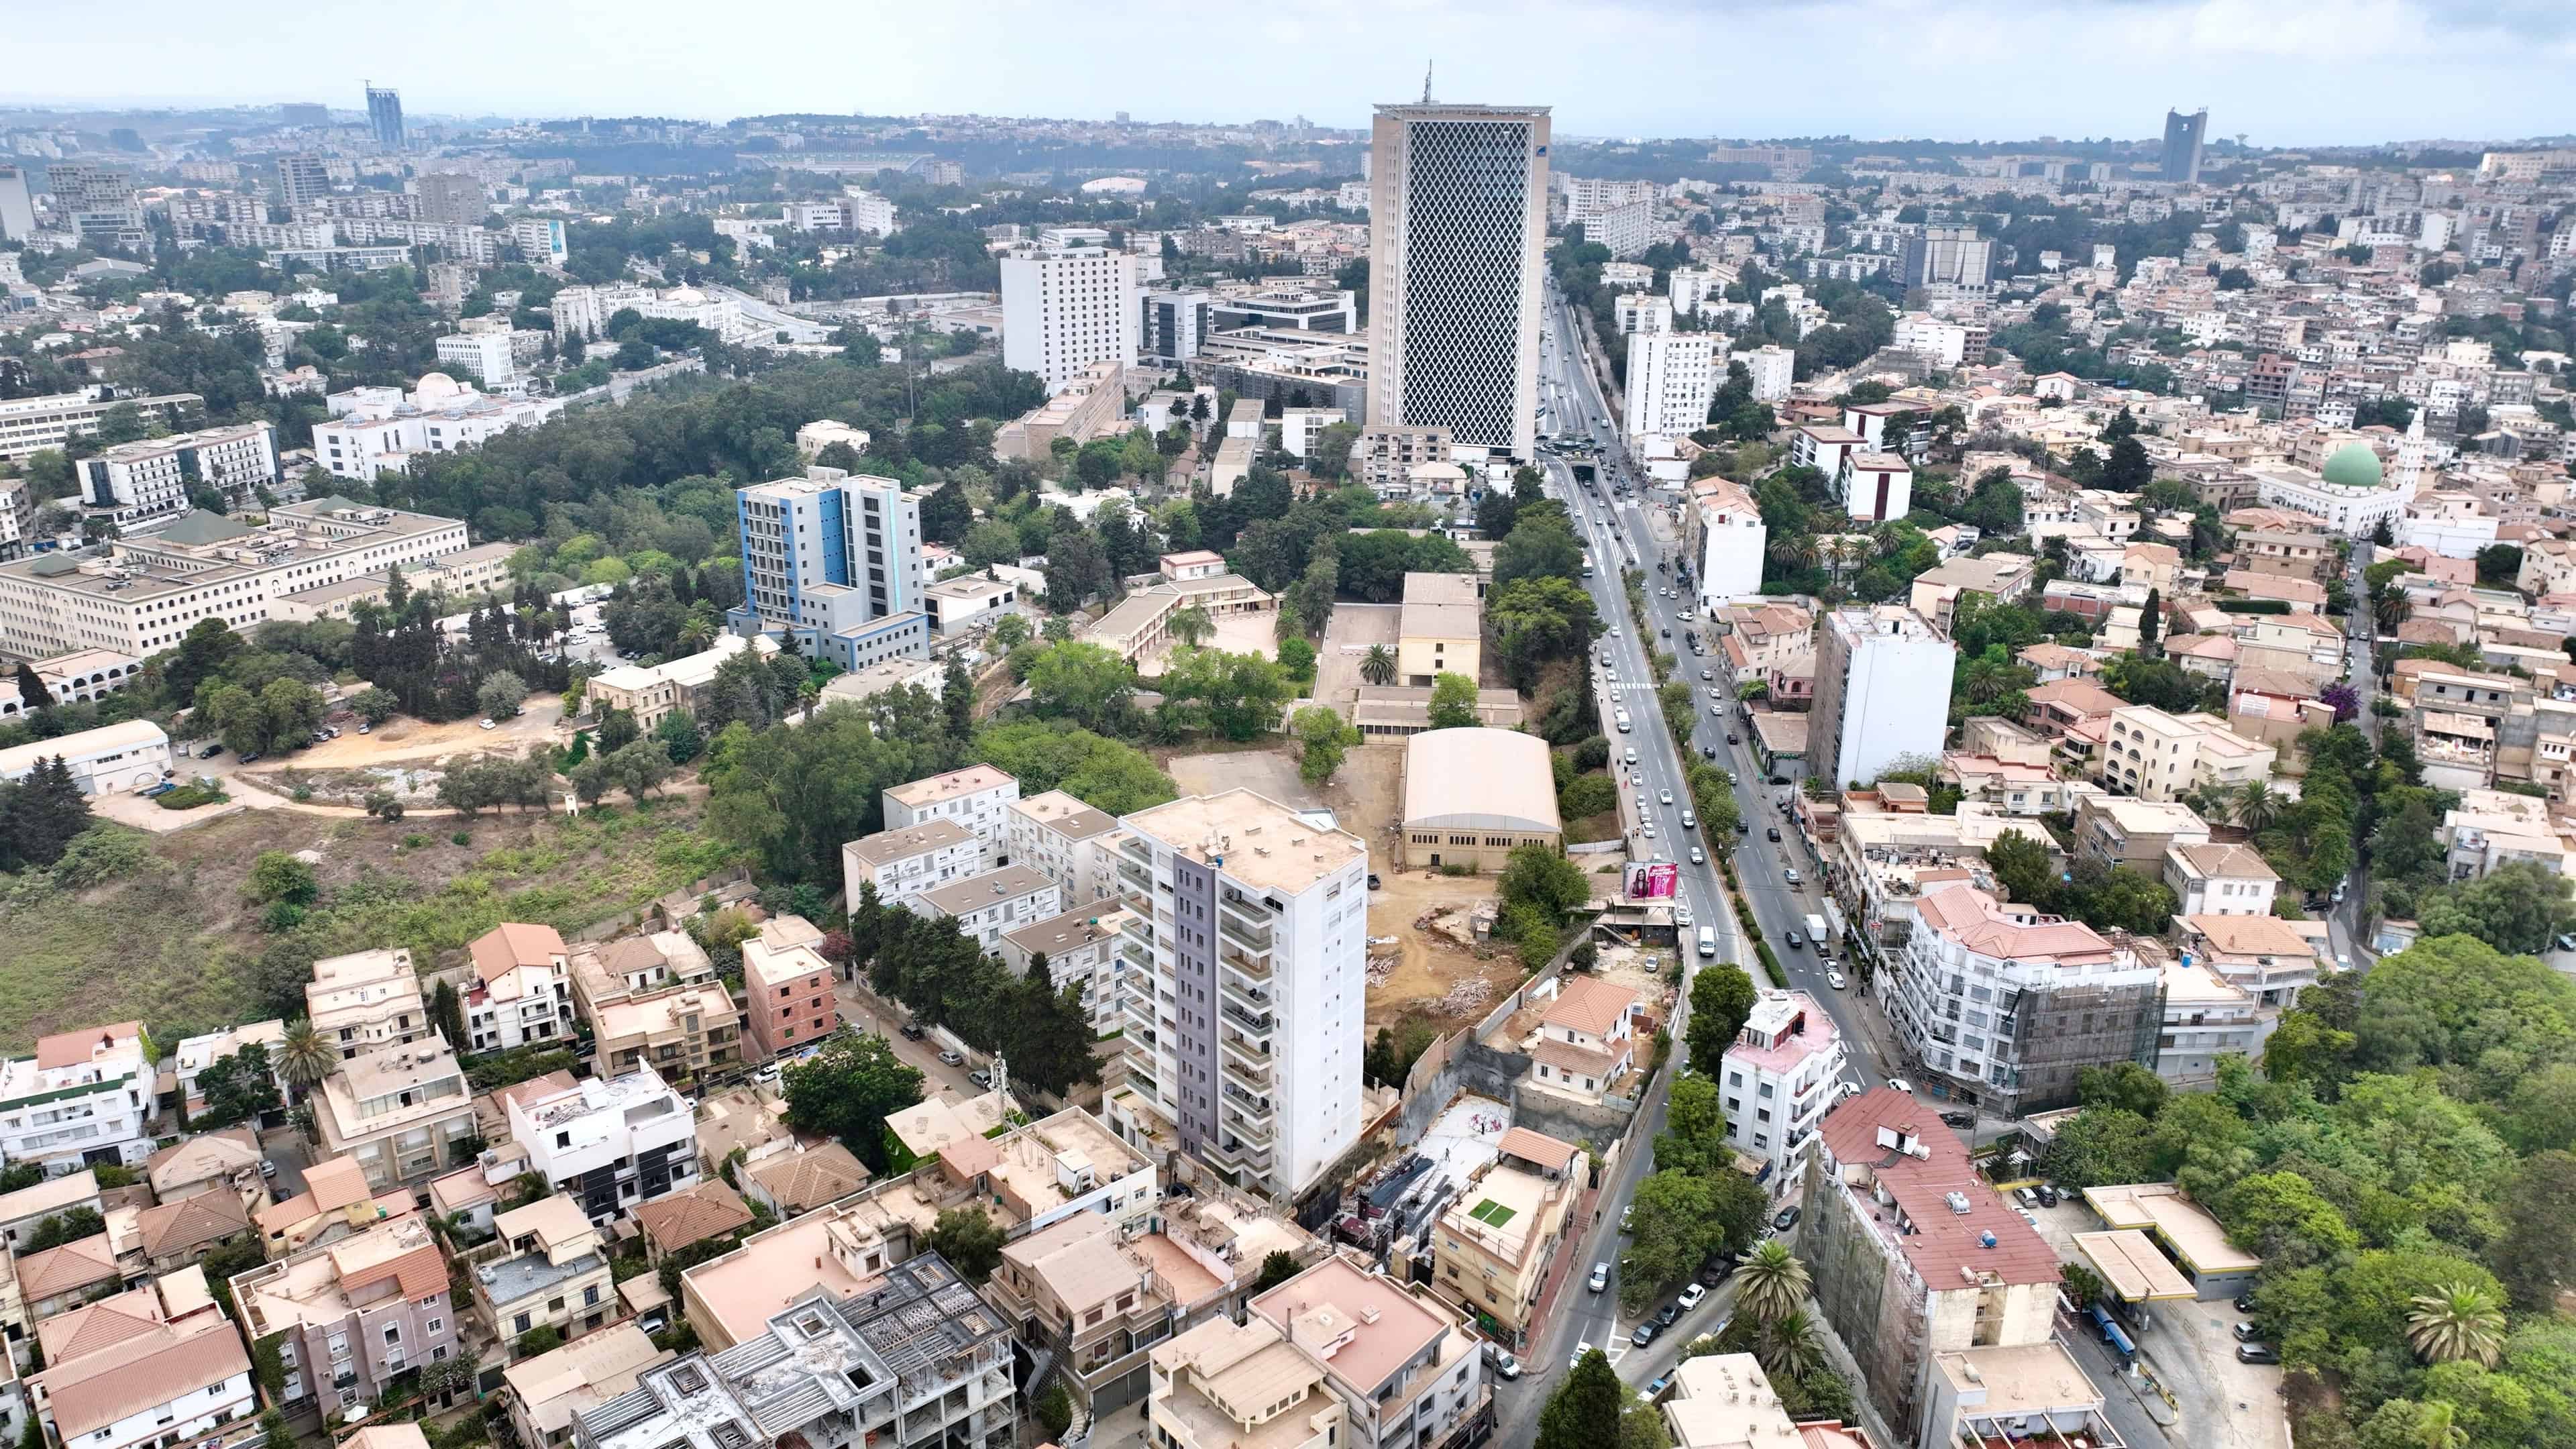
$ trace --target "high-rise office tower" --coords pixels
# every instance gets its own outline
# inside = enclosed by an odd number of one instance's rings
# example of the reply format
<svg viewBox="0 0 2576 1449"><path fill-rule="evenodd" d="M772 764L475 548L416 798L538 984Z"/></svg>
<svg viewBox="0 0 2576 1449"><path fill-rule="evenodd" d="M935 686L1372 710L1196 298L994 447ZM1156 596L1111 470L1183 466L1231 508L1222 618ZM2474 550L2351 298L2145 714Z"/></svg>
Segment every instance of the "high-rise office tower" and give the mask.
<svg viewBox="0 0 2576 1449"><path fill-rule="evenodd" d="M1838 788L1855 781L1870 783L1899 756L1939 757L1947 729L1946 710L1956 659L1955 647L1911 608L1894 605L1844 607L1828 614L1818 637L1808 756L1811 772Z"/></svg>
<svg viewBox="0 0 2576 1449"><path fill-rule="evenodd" d="M738 528L747 597L727 618L738 631L788 632L807 645L809 657L830 658L852 672L890 657L926 656L928 641L921 600L922 570L919 498L896 480L810 465L804 475L738 488Z"/></svg>
<svg viewBox="0 0 2576 1449"><path fill-rule="evenodd" d="M1347 831L1319 829L1286 805L1238 788L1220 795L1185 798L1125 817L1126 834L1112 854L1113 888L1128 911L1116 938L1129 1090L1114 1095L1105 1114L1130 1141L1176 1132L1182 1149L1281 1200L1303 1191L1356 1142L1361 1123L1368 849Z"/></svg>
<svg viewBox="0 0 2576 1449"><path fill-rule="evenodd" d="M373 138L378 145L399 149L406 145L406 136L402 107L398 91L392 88L380 88L369 85L366 89L367 110Z"/></svg>
<svg viewBox="0 0 2576 1449"><path fill-rule="evenodd" d="M1123 367L1135 362L1141 314L1136 256L1097 245L1039 246L1006 254L999 265L1004 317L1004 359L1007 367L1039 374L1051 395L1077 379L1096 363L1115 362Z"/></svg>
<svg viewBox="0 0 2576 1449"><path fill-rule="evenodd" d="M1548 108L1434 104L1379 105L1373 129L1369 425L1449 427L1457 444L1490 447L1524 459L1534 455L1550 115Z"/></svg>
<svg viewBox="0 0 2576 1449"><path fill-rule="evenodd" d="M34 235L36 228L31 182L26 167L10 164L0 164L0 240L25 241Z"/></svg>
<svg viewBox="0 0 2576 1449"><path fill-rule="evenodd" d="M1921 233L1905 239L1904 274L1908 286L1947 283L1968 287L1983 287L1988 281L1992 242L1979 236L1974 225L1926 226Z"/></svg>
<svg viewBox="0 0 2576 1449"><path fill-rule="evenodd" d="M2165 179L2186 182L2197 181L2202 162L2208 115L2204 108L2188 115L2169 110L2165 123L2162 158L2162 172Z"/></svg>
<svg viewBox="0 0 2576 1449"><path fill-rule="evenodd" d="M293 212L329 194L330 185L324 162L320 157L309 153L281 154L275 161L275 194L279 205Z"/></svg>
<svg viewBox="0 0 2576 1449"><path fill-rule="evenodd" d="M420 219L427 222L452 225L478 226L486 220L491 210L487 195L480 181L473 176L456 173L431 173L420 176L416 182Z"/></svg>

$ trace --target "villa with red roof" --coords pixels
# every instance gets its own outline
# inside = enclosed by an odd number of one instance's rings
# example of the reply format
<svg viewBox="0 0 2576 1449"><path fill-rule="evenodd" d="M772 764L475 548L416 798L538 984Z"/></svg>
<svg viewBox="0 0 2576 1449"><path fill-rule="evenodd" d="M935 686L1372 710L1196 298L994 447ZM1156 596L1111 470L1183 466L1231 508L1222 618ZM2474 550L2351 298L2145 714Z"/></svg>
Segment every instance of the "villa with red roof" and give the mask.
<svg viewBox="0 0 2576 1449"><path fill-rule="evenodd" d="M1636 1040L1634 1028L1641 1009L1638 993L1589 975L1567 974L1556 998L1542 1012L1538 1040L1529 1051L1537 1066L1530 1081L1547 1090L1597 1104L1633 1071Z"/></svg>

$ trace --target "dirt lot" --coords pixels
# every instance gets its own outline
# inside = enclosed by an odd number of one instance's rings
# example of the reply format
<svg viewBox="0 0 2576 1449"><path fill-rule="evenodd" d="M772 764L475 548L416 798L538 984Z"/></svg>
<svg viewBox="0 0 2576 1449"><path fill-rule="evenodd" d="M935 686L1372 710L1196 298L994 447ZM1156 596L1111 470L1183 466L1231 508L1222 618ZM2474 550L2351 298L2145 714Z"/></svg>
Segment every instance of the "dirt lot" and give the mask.
<svg viewBox="0 0 2576 1449"><path fill-rule="evenodd" d="M1311 809L1326 804L1299 776L1294 754L1284 750L1262 748L1171 755L1158 761L1185 795L1212 795L1243 787L1295 809Z"/></svg>
<svg viewBox="0 0 2576 1449"><path fill-rule="evenodd" d="M1266 658L1277 658L1277 614L1270 612L1217 615L1211 618L1216 630L1203 647L1237 654L1251 654ZM1166 647L1139 661L1139 676L1150 679L1162 675L1170 650Z"/></svg>
<svg viewBox="0 0 2576 1449"><path fill-rule="evenodd" d="M1396 937L1397 963L1381 985L1373 985L1367 993L1367 1023L1370 1030L1411 1017L1426 1020L1443 1030L1481 1018L1494 1001L1526 976L1516 953L1505 949L1482 961L1467 946L1435 932L1416 929L1414 922L1433 911L1457 910L1463 927L1465 913L1478 903L1493 899L1496 887L1491 877L1451 877L1417 871L1381 875L1381 889L1370 896L1369 929L1372 940Z"/></svg>

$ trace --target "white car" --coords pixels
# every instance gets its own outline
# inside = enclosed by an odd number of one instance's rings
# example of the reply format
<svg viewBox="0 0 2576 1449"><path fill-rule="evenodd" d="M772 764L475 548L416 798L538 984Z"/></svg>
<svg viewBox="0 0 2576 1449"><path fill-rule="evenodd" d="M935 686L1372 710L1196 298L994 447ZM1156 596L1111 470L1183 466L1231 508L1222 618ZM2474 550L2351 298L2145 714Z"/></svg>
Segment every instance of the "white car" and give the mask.
<svg viewBox="0 0 2576 1449"><path fill-rule="evenodd" d="M1783 872L1785 883L1792 886L1800 885L1802 879L1799 872L1794 868L1784 868Z"/></svg>
<svg viewBox="0 0 2576 1449"><path fill-rule="evenodd" d="M1595 1262L1591 1271L1588 1283L1589 1292L1599 1293L1606 1289L1611 1265L1606 1261Z"/></svg>
<svg viewBox="0 0 2576 1449"><path fill-rule="evenodd" d="M1847 986L1847 979L1838 971L1829 970L1826 974L1829 986L1835 990L1844 990Z"/></svg>
<svg viewBox="0 0 2576 1449"><path fill-rule="evenodd" d="M1677 927L1686 930L1692 927L1694 918L1690 906L1678 904L1674 908L1674 918Z"/></svg>
<svg viewBox="0 0 2576 1449"><path fill-rule="evenodd" d="M490 718L484 718L479 721L478 728L487 731L497 729L497 722Z"/></svg>
<svg viewBox="0 0 2576 1449"><path fill-rule="evenodd" d="M1665 806L1670 806L1673 802L1672 792L1668 789L1659 791L1659 803Z"/></svg>
<svg viewBox="0 0 2576 1449"><path fill-rule="evenodd" d="M1679 1307L1684 1313L1694 1308L1705 1298L1708 1289L1702 1284L1694 1280L1686 1286L1679 1295L1677 1301Z"/></svg>
<svg viewBox="0 0 2576 1449"><path fill-rule="evenodd" d="M1569 1371L1579 1364L1584 1356L1592 1351L1593 1346L1586 1340L1579 1340L1572 1352L1569 1359Z"/></svg>
<svg viewBox="0 0 2576 1449"><path fill-rule="evenodd" d="M1886 1086L1892 1090L1911 1095L1913 1090L1909 1083L1903 1079L1889 1076L1886 1080Z"/></svg>
<svg viewBox="0 0 2576 1449"><path fill-rule="evenodd" d="M1688 853L1690 861L1693 865L1701 865L1705 863L1704 853L1700 847L1692 846Z"/></svg>
<svg viewBox="0 0 2576 1449"><path fill-rule="evenodd" d="M1622 632L1619 626L1613 625L1608 631L1609 637L1614 638L1622 637Z"/></svg>

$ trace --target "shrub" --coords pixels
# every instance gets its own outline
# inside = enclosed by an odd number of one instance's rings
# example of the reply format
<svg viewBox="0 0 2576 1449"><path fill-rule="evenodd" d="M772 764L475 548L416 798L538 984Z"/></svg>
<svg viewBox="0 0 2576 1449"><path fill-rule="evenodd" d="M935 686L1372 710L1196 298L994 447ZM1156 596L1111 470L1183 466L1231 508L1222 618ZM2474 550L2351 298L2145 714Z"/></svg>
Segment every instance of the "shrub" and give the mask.
<svg viewBox="0 0 2576 1449"><path fill-rule="evenodd" d="M183 810L226 801L229 797L220 790L211 790L195 785L182 785L156 798L158 805L165 810Z"/></svg>
<svg viewBox="0 0 2576 1449"><path fill-rule="evenodd" d="M460 847L470 845L471 837L469 832L461 830L452 833L450 838L452 843Z"/></svg>

